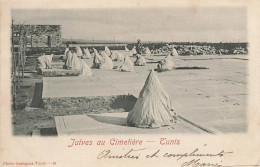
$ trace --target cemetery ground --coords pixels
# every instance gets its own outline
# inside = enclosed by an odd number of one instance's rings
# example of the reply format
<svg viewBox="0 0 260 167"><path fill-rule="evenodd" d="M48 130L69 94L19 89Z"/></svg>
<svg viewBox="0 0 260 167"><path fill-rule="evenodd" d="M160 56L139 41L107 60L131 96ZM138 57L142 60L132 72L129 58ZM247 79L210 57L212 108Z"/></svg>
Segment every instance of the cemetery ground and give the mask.
<svg viewBox="0 0 260 167"><path fill-rule="evenodd" d="M200 127L205 127L217 133L226 133L233 132L237 133L246 132L247 128L246 107L246 103L248 95L247 90L247 83L248 72L247 68L248 57L245 55L204 55L200 56L185 56L173 57L176 66L181 68L166 72L156 73L162 85L171 97L175 112L196 125ZM127 115L125 108L105 106L96 103L97 107L87 109L81 106L83 100L79 97L83 97L85 91L90 97L100 93L103 99L110 95L123 94L129 94L137 98L139 93L143 86L150 69L155 69L158 61L165 57L159 56L145 56L148 65L141 67L135 67L135 72L131 73L125 72L120 72L116 69L106 71L97 69L92 69L94 76L83 81L85 82L80 82L81 78L77 76L55 77L44 77L35 73L25 73L25 78L21 79L19 92L17 94L16 100L17 110L12 112L13 135L32 135L32 130L41 129L41 135L57 135L55 120L54 116L83 115L87 115L96 121L102 122L109 127L110 122L103 118L117 118L122 122ZM47 97L66 97L70 94L73 98L64 101L69 104L62 106L56 100L52 106L59 106L50 108L36 108L29 105L34 95L35 89L35 83L42 83L44 79L42 94ZM179 120L170 128L161 128L152 132L159 133L203 133L191 124L183 128L179 128L183 125L183 120ZM150 129L139 131L138 128L128 128L122 126L123 131L118 130L119 133L134 133L138 131L141 133L151 133ZM53 64L53 70L62 68L63 61L57 59ZM110 130L100 128L101 129L86 132L92 134L97 132L102 134ZM186 69L182 67L205 67L209 69ZM94 59L84 59L90 67ZM60 80L65 80L70 84L65 87ZM120 66L123 62L113 62L115 66ZM112 133L118 133L116 130L111 130ZM134 61L135 57L130 59Z"/></svg>

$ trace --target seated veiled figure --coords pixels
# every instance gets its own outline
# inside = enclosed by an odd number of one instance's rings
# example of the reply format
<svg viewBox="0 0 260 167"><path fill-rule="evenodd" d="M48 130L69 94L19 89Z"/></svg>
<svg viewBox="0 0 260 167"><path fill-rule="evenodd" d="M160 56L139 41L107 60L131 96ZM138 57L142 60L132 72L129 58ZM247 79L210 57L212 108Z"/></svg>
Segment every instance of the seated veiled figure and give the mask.
<svg viewBox="0 0 260 167"><path fill-rule="evenodd" d="M38 62L38 67L41 68L46 69L50 69L53 67L51 65L53 54L49 55L45 55L43 52L42 56L40 56L37 58Z"/></svg>
<svg viewBox="0 0 260 167"><path fill-rule="evenodd" d="M112 61L116 61L117 59L117 51L113 50L110 56L108 57L110 57Z"/></svg>
<svg viewBox="0 0 260 167"><path fill-rule="evenodd" d="M151 54L151 52L149 48L147 46L145 49L145 54L148 56L152 55Z"/></svg>
<svg viewBox="0 0 260 167"><path fill-rule="evenodd" d="M160 61L158 65L157 64L158 72L166 71L169 71L173 69L174 67L174 63L172 58L169 54L164 60Z"/></svg>
<svg viewBox="0 0 260 167"><path fill-rule="evenodd" d="M178 54L177 50L173 47L171 52L171 56L178 56Z"/></svg>
<svg viewBox="0 0 260 167"><path fill-rule="evenodd" d="M105 46L105 52L107 56L110 56L111 54L111 52L107 46Z"/></svg>
<svg viewBox="0 0 260 167"><path fill-rule="evenodd" d="M94 47L94 57L93 61L92 68L99 68L97 69L101 68L101 66L103 58L97 51Z"/></svg>
<svg viewBox="0 0 260 167"><path fill-rule="evenodd" d="M131 51L134 55L137 54L136 47L137 46L134 46Z"/></svg>
<svg viewBox="0 0 260 167"><path fill-rule="evenodd" d="M134 63L135 66L145 66L146 64L145 58L139 54L137 54L136 59L136 61Z"/></svg>
<svg viewBox="0 0 260 167"><path fill-rule="evenodd" d="M80 70L80 62L81 64L80 60L75 52L72 52L72 53L68 55L68 58L66 62L66 68L70 70Z"/></svg>
<svg viewBox="0 0 260 167"><path fill-rule="evenodd" d="M78 46L76 48L76 52L77 56L82 56L83 55L82 52L81 48Z"/></svg>
<svg viewBox="0 0 260 167"><path fill-rule="evenodd" d="M84 60L81 59L80 62L80 76L92 76L93 75L92 72L91 68L86 64Z"/></svg>
<svg viewBox="0 0 260 167"><path fill-rule="evenodd" d="M113 63L111 59L109 58L105 52L101 52L102 58L103 56L103 61L101 63L101 67L99 68L104 69L113 69Z"/></svg>
<svg viewBox="0 0 260 167"><path fill-rule="evenodd" d="M133 72L134 71L134 67L132 61L128 58L130 57L126 56L124 62L124 64L120 67L119 68L120 71L125 72Z"/></svg>
<svg viewBox="0 0 260 167"><path fill-rule="evenodd" d="M136 102L132 110L128 113L127 122L128 125L143 128L157 128L170 125L173 124L174 120L176 119L174 111L172 108L172 105L171 100L167 92L165 91L156 75L152 69L150 73L148 76Z"/></svg>
<svg viewBox="0 0 260 167"><path fill-rule="evenodd" d="M83 50L83 54L82 59L90 59L91 57L91 55L88 49L89 48L84 48Z"/></svg>

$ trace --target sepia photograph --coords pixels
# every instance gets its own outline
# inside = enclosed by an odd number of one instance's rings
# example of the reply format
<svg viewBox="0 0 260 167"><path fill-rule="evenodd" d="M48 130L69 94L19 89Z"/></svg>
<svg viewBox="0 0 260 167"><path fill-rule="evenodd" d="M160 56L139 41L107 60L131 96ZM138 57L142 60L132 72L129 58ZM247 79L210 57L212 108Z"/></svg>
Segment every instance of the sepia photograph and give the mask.
<svg viewBox="0 0 260 167"><path fill-rule="evenodd" d="M260 167L260 161L260 43L260 12L259 7L260 1L226 0L215 1L211 0L168 0L164 1L156 0L109 0L98 0L94 1L84 0L0 0L0 131L0 167L116 167L121 166L140 167Z"/></svg>
<svg viewBox="0 0 260 167"><path fill-rule="evenodd" d="M12 133L16 136L44 136L105 134L207 134L230 133L247 133L248 70L248 62L250 58L248 54L247 21L247 9L243 7L201 7L193 10L178 7L170 8L165 8L91 9L12 9L11 14L11 67Z"/></svg>

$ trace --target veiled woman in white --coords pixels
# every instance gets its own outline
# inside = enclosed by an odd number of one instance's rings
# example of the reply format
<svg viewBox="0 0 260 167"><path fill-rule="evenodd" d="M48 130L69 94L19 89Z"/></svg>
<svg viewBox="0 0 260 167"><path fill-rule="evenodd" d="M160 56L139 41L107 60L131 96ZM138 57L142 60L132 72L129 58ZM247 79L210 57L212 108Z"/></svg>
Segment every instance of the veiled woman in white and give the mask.
<svg viewBox="0 0 260 167"><path fill-rule="evenodd" d="M101 64L101 69L113 69L113 63L111 59L109 58L105 52L101 52L101 54L103 58L103 60Z"/></svg>
<svg viewBox="0 0 260 167"><path fill-rule="evenodd" d="M157 128L159 127L171 125L173 122L175 114L172 108L172 105L171 100L168 94L164 89L161 84L154 71L152 70L151 70L140 93L137 101L135 105L131 111L129 113L127 119L127 124L131 126L134 126L144 128Z"/></svg>
<svg viewBox="0 0 260 167"><path fill-rule="evenodd" d="M128 56L126 56L124 62L124 63L119 69L120 71L125 72L133 72L134 71L134 67L132 62Z"/></svg>

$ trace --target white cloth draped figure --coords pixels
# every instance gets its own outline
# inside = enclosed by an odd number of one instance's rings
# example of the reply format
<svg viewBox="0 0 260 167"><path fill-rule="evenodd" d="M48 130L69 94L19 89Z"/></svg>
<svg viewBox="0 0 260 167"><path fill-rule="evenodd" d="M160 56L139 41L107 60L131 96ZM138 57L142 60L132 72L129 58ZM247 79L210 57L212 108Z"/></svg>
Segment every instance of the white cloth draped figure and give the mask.
<svg viewBox="0 0 260 167"><path fill-rule="evenodd" d="M80 63L81 65L80 60L77 55L76 53L72 53L71 61L71 65L69 69L74 70L80 70L80 65L81 67Z"/></svg>
<svg viewBox="0 0 260 167"><path fill-rule="evenodd" d="M129 72L133 72L134 71L134 67L132 62L128 56L126 56L124 62L124 63L119 69L120 71Z"/></svg>
<svg viewBox="0 0 260 167"><path fill-rule="evenodd" d="M103 58L103 60L101 64L101 68L104 69L113 69L113 63L111 59L110 60L110 56L109 58L105 52L101 52L101 54Z"/></svg>
<svg viewBox="0 0 260 167"><path fill-rule="evenodd" d="M64 53L65 57L66 55L69 50L69 48L66 48Z"/></svg>
<svg viewBox="0 0 260 167"><path fill-rule="evenodd" d="M117 59L117 51L112 51L112 55L111 53L110 57L112 61L116 61Z"/></svg>
<svg viewBox="0 0 260 167"><path fill-rule="evenodd" d="M50 69L53 67L51 65L53 54L49 55L44 55L40 56L37 58L38 62L39 69L40 68L46 69Z"/></svg>
<svg viewBox="0 0 260 167"><path fill-rule="evenodd" d="M174 56L178 56L178 53L176 49L174 48L172 48L171 55Z"/></svg>
<svg viewBox="0 0 260 167"><path fill-rule="evenodd" d="M151 52L149 48L147 46L145 51L146 55L149 55L147 56L151 55Z"/></svg>
<svg viewBox="0 0 260 167"><path fill-rule="evenodd" d="M91 68L86 64L84 60L80 59L80 76L93 76Z"/></svg>
<svg viewBox="0 0 260 167"><path fill-rule="evenodd" d="M165 58L165 62L162 67L164 70L172 70L174 67L174 63L172 58L170 54Z"/></svg>
<svg viewBox="0 0 260 167"><path fill-rule="evenodd" d="M136 103L133 108L129 113L127 119L127 124L131 126L134 126L144 128L157 128L159 127L171 125L174 119L174 112L172 108L172 104L169 96L162 86L154 71L152 70L151 70L140 93Z"/></svg>
<svg viewBox="0 0 260 167"><path fill-rule="evenodd" d="M131 51L133 54L137 54L136 47L137 46L134 46Z"/></svg>
<svg viewBox="0 0 260 167"><path fill-rule="evenodd" d="M83 50L83 54L82 58L85 59L90 59L91 57L91 55L88 49L89 48L84 48Z"/></svg>
<svg viewBox="0 0 260 167"><path fill-rule="evenodd" d="M98 53L96 49L94 49L94 57L92 67L95 68L100 68L101 66L102 60L103 62L103 57Z"/></svg>
<svg viewBox="0 0 260 167"><path fill-rule="evenodd" d="M119 61L124 61L125 56L121 53L120 52L116 52L117 56L116 54L116 60Z"/></svg>
<svg viewBox="0 0 260 167"><path fill-rule="evenodd" d="M137 58L135 62L133 63L137 66L145 66L146 64L145 58L139 54L137 54L136 58L137 56Z"/></svg>
<svg viewBox="0 0 260 167"><path fill-rule="evenodd" d="M106 55L110 56L111 54L111 52L107 46L105 46L105 51Z"/></svg>
<svg viewBox="0 0 260 167"><path fill-rule="evenodd" d="M76 48L76 52L77 56L82 56L82 51L80 47L78 45Z"/></svg>

